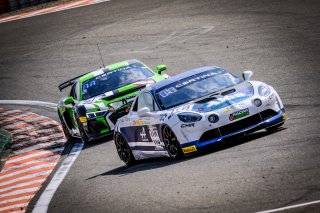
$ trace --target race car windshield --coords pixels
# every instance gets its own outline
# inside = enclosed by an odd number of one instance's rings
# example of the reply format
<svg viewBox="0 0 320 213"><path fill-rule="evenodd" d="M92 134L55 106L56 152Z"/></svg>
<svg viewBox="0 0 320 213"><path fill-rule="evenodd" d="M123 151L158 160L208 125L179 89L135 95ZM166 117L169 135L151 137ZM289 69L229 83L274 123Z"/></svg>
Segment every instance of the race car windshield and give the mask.
<svg viewBox="0 0 320 213"><path fill-rule="evenodd" d="M159 102L163 109L168 109L191 101L208 95L223 89L234 85L243 82L243 80L220 68L209 70L186 78L165 86L166 87L161 88L156 91L156 96Z"/></svg>
<svg viewBox="0 0 320 213"><path fill-rule="evenodd" d="M142 64L138 63L134 63L127 66L116 69L112 71L108 71L102 74L83 82L82 87L82 96L83 100L85 100L96 96L116 89L132 83L152 77L155 74Z"/></svg>

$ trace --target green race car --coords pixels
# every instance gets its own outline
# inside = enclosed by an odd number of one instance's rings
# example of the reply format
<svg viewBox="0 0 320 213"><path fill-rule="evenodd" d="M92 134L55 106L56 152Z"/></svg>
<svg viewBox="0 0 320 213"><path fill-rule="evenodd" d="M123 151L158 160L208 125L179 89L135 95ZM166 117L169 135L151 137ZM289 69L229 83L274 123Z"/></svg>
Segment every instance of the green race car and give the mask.
<svg viewBox="0 0 320 213"><path fill-rule="evenodd" d="M168 78L168 74L161 74L166 69L166 65L157 65L157 74L138 60L133 59L113 64L92 72L74 78L59 85L60 92L65 88L71 86L70 96L61 99L58 104L58 114L65 134L68 140L72 140L76 137L81 137L84 142L86 142L112 134L116 120L128 113L132 103L133 99L141 90L149 85Z"/></svg>

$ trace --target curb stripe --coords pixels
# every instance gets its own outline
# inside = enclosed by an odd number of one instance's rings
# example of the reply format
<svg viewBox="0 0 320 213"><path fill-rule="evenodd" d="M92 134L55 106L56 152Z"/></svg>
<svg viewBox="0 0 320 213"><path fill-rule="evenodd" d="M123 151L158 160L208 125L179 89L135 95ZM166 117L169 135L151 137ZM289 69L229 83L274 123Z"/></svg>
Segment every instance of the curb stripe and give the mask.
<svg viewBox="0 0 320 213"><path fill-rule="evenodd" d="M30 174L30 172L38 171L37 170L37 169L41 170L39 169L49 168L53 166L54 166L55 162L52 163L39 165L31 168L29 168L22 170L14 171L9 173L2 176L0 176L0 180L4 180L9 177L14 176L29 174Z"/></svg>
<svg viewBox="0 0 320 213"><path fill-rule="evenodd" d="M21 203L19 204L11 205L7 207L1 208L0 207L0 212L14 208L22 207L26 207L26 203Z"/></svg>
<svg viewBox="0 0 320 213"><path fill-rule="evenodd" d="M46 163L48 163L53 161L58 158L57 157L56 155L52 156L47 158L42 158L41 161L37 161L37 160L32 161L21 164L15 165L17 166L12 166L8 168L3 169L2 172L4 173L8 171L14 171L12 170L27 168L32 167L36 165L40 165Z"/></svg>
<svg viewBox="0 0 320 213"><path fill-rule="evenodd" d="M48 8L35 11L33 11L21 14L8 17L0 19L0 23L17 20L19 19L26 18L49 13L61 11L65 10L94 4L104 2L111 1L109 0L82 0L82 1L66 3L66 4L59 5ZM4 104L6 104L6 102L13 104L15 101L11 101L3 100ZM49 105L45 107L53 108ZM19 104L19 101L18 103L15 104ZM0 103L1 105L1 101Z"/></svg>
<svg viewBox="0 0 320 213"><path fill-rule="evenodd" d="M19 167L18 169L3 171L1 172L2 176L0 176L0 180L7 175L12 174L14 173L23 171L27 169L36 168L40 166L47 165L51 165L55 163L55 161L51 161L53 162L36 162L31 165L27 165L23 167Z"/></svg>
<svg viewBox="0 0 320 213"><path fill-rule="evenodd" d="M2 113L1 114L0 116L3 116L15 113L20 113L23 111L19 110L10 110L6 111Z"/></svg>
<svg viewBox="0 0 320 213"><path fill-rule="evenodd" d="M45 174L44 175L40 175L36 177L27 178L22 180L7 184L0 187L1 188L9 187L14 186L18 184L27 183L37 180L42 180L44 179L49 175Z"/></svg>
<svg viewBox="0 0 320 213"><path fill-rule="evenodd" d="M4 192L4 191L9 189L13 189L17 187L17 188L25 186L30 186L31 184L42 183L43 181L41 178L40 180L36 180L24 183L18 184L16 184L10 187L7 187L3 189L0 188L0 192ZM0 202L0 204L6 202L8 201L3 201L5 202Z"/></svg>
<svg viewBox="0 0 320 213"><path fill-rule="evenodd" d="M65 140L61 140L63 141L57 141L41 143L34 146L29 147L18 151L14 151L13 154L16 155L24 152L27 151L42 149L48 149L57 147L61 147L60 148L62 152L63 150L65 148L60 146L64 146L65 142Z"/></svg>
<svg viewBox="0 0 320 213"><path fill-rule="evenodd" d="M0 201L8 200L8 201L13 199L17 199L21 197L28 196L30 196L34 194L34 192L24 192L22 193L17 195L13 195L2 198L0 198Z"/></svg>
<svg viewBox="0 0 320 213"><path fill-rule="evenodd" d="M0 173L0 213L12 211L21 212L25 212L28 205L31 200L36 194L55 167L59 160L66 141L61 125L57 122L47 117L39 115L34 113L21 110L13 110L0 108L0 125L5 129L11 130L13 134L13 144L10 149L14 150L10 154L9 158Z"/></svg>
<svg viewBox="0 0 320 213"><path fill-rule="evenodd" d="M8 181L12 181L12 179L16 179L23 178L28 175L33 175L37 176L37 174L43 172L50 171L55 167L53 166L50 166L43 168L30 171L20 174L15 175L5 178L2 179L2 182L6 183Z"/></svg>
<svg viewBox="0 0 320 213"><path fill-rule="evenodd" d="M11 199L4 201L0 202L0 203L4 203L15 202L15 201L28 199L31 197L29 196L24 196L22 197Z"/></svg>
<svg viewBox="0 0 320 213"><path fill-rule="evenodd" d="M33 150L31 154L26 155L22 156L23 157L17 156L13 157L13 159L8 160L5 165L4 167L5 169L7 164L15 163L20 162L18 163L24 162L28 162L28 161L37 159L54 155L55 152L60 152L61 150L61 148L54 148L56 149L46 150L41 150L41 152L36 152Z"/></svg>
<svg viewBox="0 0 320 213"><path fill-rule="evenodd" d="M3 194L6 194L14 191L27 189L35 187L39 187L41 186L43 182L41 182L39 183L30 184L23 186L14 188L6 190L7 191L2 191ZM3 204L0 204L0 208L1 206Z"/></svg>

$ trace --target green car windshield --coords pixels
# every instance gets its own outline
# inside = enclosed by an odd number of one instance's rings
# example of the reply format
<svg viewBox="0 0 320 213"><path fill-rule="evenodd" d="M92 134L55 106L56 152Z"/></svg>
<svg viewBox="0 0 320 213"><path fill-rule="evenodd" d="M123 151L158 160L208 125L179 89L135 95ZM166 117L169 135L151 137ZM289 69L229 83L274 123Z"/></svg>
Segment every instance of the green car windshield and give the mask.
<svg viewBox="0 0 320 213"><path fill-rule="evenodd" d="M96 96L116 89L135 82L154 76L154 73L150 69L139 63L135 63L110 71L108 71L102 74L88 80L82 83L82 99L85 100Z"/></svg>

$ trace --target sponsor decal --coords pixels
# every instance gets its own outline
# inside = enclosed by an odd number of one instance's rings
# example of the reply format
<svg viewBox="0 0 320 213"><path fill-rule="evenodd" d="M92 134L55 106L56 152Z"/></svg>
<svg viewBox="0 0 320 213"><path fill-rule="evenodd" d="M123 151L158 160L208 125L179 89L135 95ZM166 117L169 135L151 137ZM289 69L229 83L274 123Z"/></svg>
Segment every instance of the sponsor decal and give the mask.
<svg viewBox="0 0 320 213"><path fill-rule="evenodd" d="M176 90L178 89L173 88L175 87L172 87L165 89L159 92L159 95L164 98L178 91Z"/></svg>
<svg viewBox="0 0 320 213"><path fill-rule="evenodd" d="M148 126L149 134L151 138L151 139L155 145L160 146L164 146L164 143L162 142L161 141L156 127L151 125L152 126Z"/></svg>
<svg viewBox="0 0 320 213"><path fill-rule="evenodd" d="M183 82L176 85L175 86L176 88L180 88L188 85L199 81L203 79L209 78L213 76L217 75L223 72L224 71L216 71L209 73L195 77L196 78L189 79Z"/></svg>
<svg viewBox="0 0 320 213"><path fill-rule="evenodd" d="M226 113L230 113L232 110L229 108L228 108L223 111Z"/></svg>
<svg viewBox="0 0 320 213"><path fill-rule="evenodd" d="M79 117L80 122L83 123L87 122L87 117Z"/></svg>
<svg viewBox="0 0 320 213"><path fill-rule="evenodd" d="M182 123L181 128L191 127L194 127L195 125L195 123L191 123L187 124L183 124Z"/></svg>
<svg viewBox="0 0 320 213"><path fill-rule="evenodd" d="M233 113L231 115L230 113L229 120L232 121L239 119L248 115L249 115L249 109L247 108Z"/></svg>
<svg viewBox="0 0 320 213"><path fill-rule="evenodd" d="M183 153L186 154L197 151L197 149L195 145L191 146L183 148L182 149Z"/></svg>
<svg viewBox="0 0 320 213"><path fill-rule="evenodd" d="M136 120L137 121L133 121L132 124L133 126L138 125L149 125L152 123L150 121Z"/></svg>
<svg viewBox="0 0 320 213"><path fill-rule="evenodd" d="M159 119L160 121L164 121L167 116L167 113L163 114L160 114Z"/></svg>

